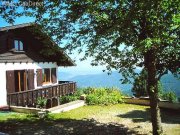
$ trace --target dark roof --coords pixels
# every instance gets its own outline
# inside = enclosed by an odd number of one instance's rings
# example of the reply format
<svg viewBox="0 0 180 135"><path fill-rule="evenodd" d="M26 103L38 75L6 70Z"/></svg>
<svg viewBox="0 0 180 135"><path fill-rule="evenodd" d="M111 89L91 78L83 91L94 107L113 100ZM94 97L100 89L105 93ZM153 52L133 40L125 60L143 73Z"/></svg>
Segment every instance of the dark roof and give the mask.
<svg viewBox="0 0 180 135"><path fill-rule="evenodd" d="M0 27L0 31L6 31L14 29L27 27L35 25L38 25L35 23L22 23L24 24L11 25L13 26Z"/></svg>
<svg viewBox="0 0 180 135"><path fill-rule="evenodd" d="M3 27L0 28L0 33L9 31L13 30L16 31L21 29L25 30L24 29L28 30L25 28L33 28L37 30L38 32L44 36L42 40L46 39L46 42L42 41L44 45L44 48L46 48L45 45L47 41L48 42L52 45L50 46L49 47L48 45L48 49L50 48L53 53L50 53L52 54L48 56L45 54L38 55L37 52L33 52L32 50L29 54L28 52L22 53L11 52L11 51L0 54L0 63L20 62L58 62L56 63L60 66L74 66L76 65L72 59L54 42L47 34L43 32L38 24L34 23L23 23L25 24L20 24L11 26ZM39 34L35 32L36 33L32 33L37 37L39 36ZM37 39L40 40L41 40L41 38Z"/></svg>
<svg viewBox="0 0 180 135"><path fill-rule="evenodd" d="M7 53L0 54L0 63L15 63L20 62L24 63L28 62L26 63L37 62L51 62L49 61L48 61L42 57L41 58L38 54L37 56L36 53L32 53L34 52L28 54L24 52L5 52ZM30 55L32 56L29 56Z"/></svg>

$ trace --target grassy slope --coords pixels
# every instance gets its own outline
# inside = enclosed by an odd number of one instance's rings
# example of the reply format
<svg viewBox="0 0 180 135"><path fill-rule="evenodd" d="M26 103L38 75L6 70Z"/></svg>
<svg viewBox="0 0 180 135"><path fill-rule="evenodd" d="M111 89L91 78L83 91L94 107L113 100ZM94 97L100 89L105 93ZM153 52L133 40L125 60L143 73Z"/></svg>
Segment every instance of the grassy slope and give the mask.
<svg viewBox="0 0 180 135"><path fill-rule="evenodd" d="M82 134L86 133L93 134L114 134L118 133L127 134L150 134L151 128L150 118L149 111L149 107L135 105L125 104L116 104L118 105L106 106L85 106L71 111L58 114L50 114L46 120L40 120L36 117L30 115L20 114L14 114L1 117L0 114L0 131L11 133L15 133L32 134L41 132L45 134L47 133L52 134L56 133L71 134L77 134L75 133ZM163 127L165 134L169 134L178 135L180 134L180 114L166 111L162 111ZM15 126L18 127L16 130Z"/></svg>

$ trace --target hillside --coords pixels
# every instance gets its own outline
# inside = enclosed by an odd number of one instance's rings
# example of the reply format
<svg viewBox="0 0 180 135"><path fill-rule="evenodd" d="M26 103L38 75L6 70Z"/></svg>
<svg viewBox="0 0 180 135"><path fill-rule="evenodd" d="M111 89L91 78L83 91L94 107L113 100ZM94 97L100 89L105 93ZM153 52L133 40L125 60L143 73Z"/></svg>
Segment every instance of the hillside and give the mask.
<svg viewBox="0 0 180 135"><path fill-rule="evenodd" d="M82 75L75 75L68 73L68 74L63 72L59 72L59 76L58 76L60 80L68 80L77 82L78 87L90 87L88 86L95 87L116 87L123 91L121 92L131 95L133 94L131 92L132 84L121 84L121 82L119 80L123 78L122 75L117 72L113 72L111 75L107 75L107 73L90 74ZM175 91L175 92L179 97L180 95L180 80L176 79L172 74L167 74L162 77L161 81L165 90L171 90Z"/></svg>
<svg viewBox="0 0 180 135"><path fill-rule="evenodd" d="M175 78L172 74L168 74L164 75L161 79L161 81L163 85L164 90L169 91L170 90L175 91L175 92L179 97L180 95L180 79Z"/></svg>

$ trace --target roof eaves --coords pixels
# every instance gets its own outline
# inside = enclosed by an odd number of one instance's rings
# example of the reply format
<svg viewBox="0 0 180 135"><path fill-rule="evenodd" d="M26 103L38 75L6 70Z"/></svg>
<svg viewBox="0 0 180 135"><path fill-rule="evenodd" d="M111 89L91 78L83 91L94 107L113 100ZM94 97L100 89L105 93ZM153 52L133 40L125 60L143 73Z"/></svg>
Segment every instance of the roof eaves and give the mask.
<svg viewBox="0 0 180 135"><path fill-rule="evenodd" d="M30 22L32 23L27 23L15 25L3 27L0 27L0 31L6 31L14 29L26 27L34 25L36 25L36 23Z"/></svg>

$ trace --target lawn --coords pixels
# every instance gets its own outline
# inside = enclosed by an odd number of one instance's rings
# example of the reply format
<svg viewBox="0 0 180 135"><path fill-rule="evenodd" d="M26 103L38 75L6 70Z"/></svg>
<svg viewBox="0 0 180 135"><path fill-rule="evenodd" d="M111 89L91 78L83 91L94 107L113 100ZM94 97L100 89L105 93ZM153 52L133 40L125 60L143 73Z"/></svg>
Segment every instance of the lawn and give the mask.
<svg viewBox="0 0 180 135"><path fill-rule="evenodd" d="M47 118L43 120L33 115L21 114L14 114L0 115L0 132L8 133L14 135L18 134L35 135L54 135L63 134L61 135L68 134L80 134L84 135L85 134L112 135L121 134L119 135L128 134L151 134L151 127L150 118L149 107L136 105L124 104L116 104L118 105L106 106L85 106L71 111L58 114L49 114ZM162 120L163 124L164 134L179 135L180 133L180 115L179 113L167 110L162 110Z"/></svg>

